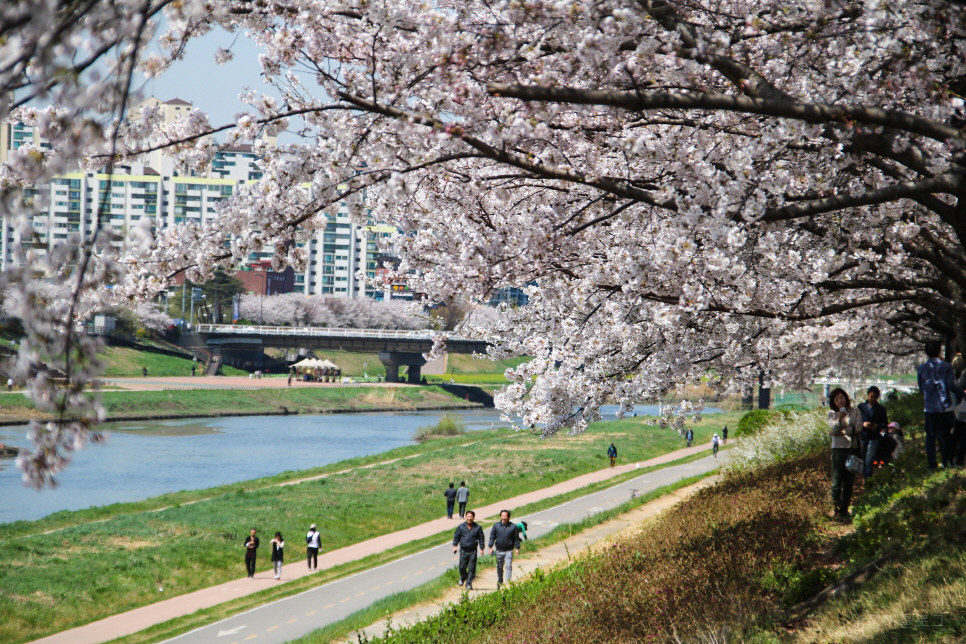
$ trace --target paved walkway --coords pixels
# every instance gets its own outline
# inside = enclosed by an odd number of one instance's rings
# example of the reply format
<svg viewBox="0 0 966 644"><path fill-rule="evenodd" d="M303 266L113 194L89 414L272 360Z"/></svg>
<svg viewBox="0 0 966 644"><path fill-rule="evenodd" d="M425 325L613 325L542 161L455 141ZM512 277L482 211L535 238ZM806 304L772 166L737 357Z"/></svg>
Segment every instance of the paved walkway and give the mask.
<svg viewBox="0 0 966 644"><path fill-rule="evenodd" d="M685 488L681 488L612 519L566 538L559 542L533 552L524 551L513 559L513 582L523 580L538 569L549 569L569 565L576 557L589 552L599 552L608 544L626 540L643 529L645 521L654 517L703 488L713 485L719 480L720 476L713 476ZM353 644L384 636L389 621L396 630L422 621L438 614L449 605L457 603L465 591L461 588L451 588L439 599L409 607L364 628L351 632L341 640L348 644ZM497 574L495 568L491 566L479 566L473 591L482 594L496 591Z"/></svg>
<svg viewBox="0 0 966 644"><path fill-rule="evenodd" d="M98 644L140 631L163 622L255 593L278 584L268 572L255 579L243 578L162 601L56 634L36 641L43 644ZM592 472L544 489L525 494L475 509L480 519L496 515L505 507L515 508L573 491L643 467L663 464L706 451L710 448L703 445L671 452L644 462L627 464ZM319 569L323 570L373 555L410 542L432 536L454 528L458 521L445 518L439 519L342 548L319 556ZM297 557L294 562L284 566L282 578L289 581L313 574L305 569L304 562Z"/></svg>

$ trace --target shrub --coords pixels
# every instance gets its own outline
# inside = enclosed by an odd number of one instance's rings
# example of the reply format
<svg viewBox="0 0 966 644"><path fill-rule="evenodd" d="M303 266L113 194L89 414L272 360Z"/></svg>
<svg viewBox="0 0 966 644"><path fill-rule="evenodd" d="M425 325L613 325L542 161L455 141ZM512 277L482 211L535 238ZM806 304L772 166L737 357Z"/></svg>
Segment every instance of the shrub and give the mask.
<svg viewBox="0 0 966 644"><path fill-rule="evenodd" d="M739 419L736 430L734 435L736 438L752 436L756 434L769 422L778 415L784 413L773 410L760 409L750 411L745 414Z"/></svg>
<svg viewBox="0 0 966 644"><path fill-rule="evenodd" d="M444 415L437 424L418 428L413 437L415 441L420 442L436 438L461 435L465 434L466 430L465 424L461 422L458 418L450 415Z"/></svg>
<svg viewBox="0 0 966 644"><path fill-rule="evenodd" d="M902 397L894 401L889 401L884 404L888 413L889 420L897 422L905 429L921 425L923 421L923 399L921 393L914 393Z"/></svg>
<svg viewBox="0 0 966 644"><path fill-rule="evenodd" d="M773 413L754 434L744 436L730 452L730 458L726 468L734 471L758 468L793 457L825 449L829 443L826 411L816 410L805 413L783 412Z"/></svg>
<svg viewBox="0 0 966 644"><path fill-rule="evenodd" d="M795 403L783 403L785 404L778 405L774 407L774 411L789 412L806 412L811 410L812 408L806 406L801 404Z"/></svg>

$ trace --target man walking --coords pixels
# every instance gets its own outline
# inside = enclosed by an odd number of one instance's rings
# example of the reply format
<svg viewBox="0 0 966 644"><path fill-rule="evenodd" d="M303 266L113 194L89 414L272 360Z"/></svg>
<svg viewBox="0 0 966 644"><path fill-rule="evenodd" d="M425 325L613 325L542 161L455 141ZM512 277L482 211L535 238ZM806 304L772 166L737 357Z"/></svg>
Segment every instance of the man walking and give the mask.
<svg viewBox="0 0 966 644"><path fill-rule="evenodd" d="M607 450L607 455L610 459L610 466L614 468L617 455L617 450L613 442Z"/></svg>
<svg viewBox="0 0 966 644"><path fill-rule="evenodd" d="M504 584L504 565L506 572L506 582L511 581L513 553L514 549L518 555L522 544L521 536L518 526L510 521L510 510L501 510L500 515L500 521L492 526L489 538L490 555L496 553L497 564L497 591Z"/></svg>
<svg viewBox="0 0 966 644"><path fill-rule="evenodd" d="M246 549L245 558L246 567L248 578L254 578L255 572L257 548L259 547L259 539L256 535L256 529L251 527L250 534L245 540L244 545Z"/></svg>
<svg viewBox="0 0 966 644"><path fill-rule="evenodd" d="M466 511L466 506L468 501L469 491L466 486L465 481L461 481L460 487L456 492L456 500L459 505L459 517L464 518Z"/></svg>
<svg viewBox="0 0 966 644"><path fill-rule="evenodd" d="M725 445L727 444L728 434L728 430L727 426L724 426L722 432L722 444Z"/></svg>
<svg viewBox="0 0 966 644"><path fill-rule="evenodd" d="M453 519L453 513L457 495L457 492L454 488L454 484L449 482L449 487L443 493L446 500L446 509L448 519Z"/></svg>
<svg viewBox="0 0 966 644"><path fill-rule="evenodd" d="M686 433L687 446L688 448L692 447L693 437L694 439L693 429L689 427Z"/></svg>
<svg viewBox="0 0 966 644"><path fill-rule="evenodd" d="M953 402L950 391L962 396L966 394L956 383L952 365L939 358L943 345L938 341L930 341L924 346L928 361L919 366L917 373L918 386L923 395L924 407L924 421L926 436L926 456L929 469L937 469L936 443L937 439L943 465L948 468L952 465L953 457L950 433L954 422Z"/></svg>
<svg viewBox="0 0 966 644"><path fill-rule="evenodd" d="M480 555L484 554L485 540L483 530L475 521L475 511L465 511L465 523L461 523L455 530L453 542L453 554L459 552L459 571L460 579L459 586L464 586L468 590L472 590L472 584L475 579L477 559L477 547Z"/></svg>
<svg viewBox="0 0 966 644"><path fill-rule="evenodd" d="M317 570L317 563L318 553L320 546L320 535L316 528L316 524L312 524L306 536L307 550L307 562L308 570Z"/></svg>

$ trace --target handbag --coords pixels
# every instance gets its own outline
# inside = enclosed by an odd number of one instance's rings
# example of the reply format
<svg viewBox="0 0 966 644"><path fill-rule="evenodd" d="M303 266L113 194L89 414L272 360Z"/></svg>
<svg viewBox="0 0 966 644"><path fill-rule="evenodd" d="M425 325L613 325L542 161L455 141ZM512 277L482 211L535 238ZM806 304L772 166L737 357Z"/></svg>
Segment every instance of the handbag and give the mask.
<svg viewBox="0 0 966 644"><path fill-rule="evenodd" d="M845 466L848 470L854 474L861 474L864 470L864 464L861 458L854 455L850 455L846 461Z"/></svg>

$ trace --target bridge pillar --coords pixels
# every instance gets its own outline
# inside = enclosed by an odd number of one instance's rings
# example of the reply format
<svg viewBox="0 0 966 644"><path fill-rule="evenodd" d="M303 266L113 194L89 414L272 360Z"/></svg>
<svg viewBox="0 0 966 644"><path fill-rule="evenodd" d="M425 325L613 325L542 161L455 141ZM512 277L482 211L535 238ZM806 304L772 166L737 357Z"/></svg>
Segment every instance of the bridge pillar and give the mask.
<svg viewBox="0 0 966 644"><path fill-rule="evenodd" d="M409 365L407 372L407 381L412 384L419 384L421 379L421 365Z"/></svg>
<svg viewBox="0 0 966 644"><path fill-rule="evenodd" d="M386 382L399 382L399 376L398 372L400 366L409 366L409 374L408 381L411 383L418 383L420 379L420 375L421 367L427 362L421 353L411 353L384 351L379 354L380 361L386 366Z"/></svg>

